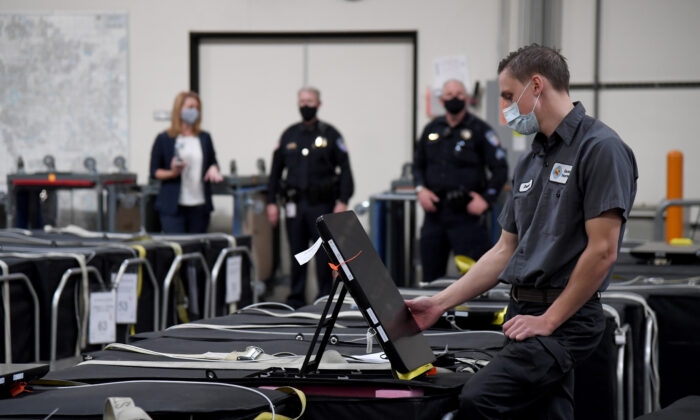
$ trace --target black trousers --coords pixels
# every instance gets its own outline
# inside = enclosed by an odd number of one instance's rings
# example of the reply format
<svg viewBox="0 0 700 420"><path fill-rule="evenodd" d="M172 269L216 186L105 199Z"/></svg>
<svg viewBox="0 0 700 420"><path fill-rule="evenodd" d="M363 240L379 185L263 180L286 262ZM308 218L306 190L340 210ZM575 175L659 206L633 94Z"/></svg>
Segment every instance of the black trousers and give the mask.
<svg viewBox="0 0 700 420"><path fill-rule="evenodd" d="M286 303L291 306L297 308L305 305L305 292L307 265L299 265L294 255L308 248L319 236L316 226L316 219L321 215L333 212L334 202L310 204L307 200L303 199L296 203L296 217L286 217L286 227L289 240L291 255L291 291ZM328 259L324 251L320 249L315 258L318 289L318 297L328 295L332 284L332 273L328 263Z"/></svg>
<svg viewBox="0 0 700 420"><path fill-rule="evenodd" d="M574 418L573 388L574 384L573 368L590 355L597 348L605 328L605 319L599 300L590 300L549 337L535 336L519 342L508 340L505 346L487 366L477 372L465 385L460 396L459 418L470 419L546 419L569 420ZM517 303L511 300L508 309L506 320L518 314L540 315L547 309L547 305L530 303Z"/></svg>
<svg viewBox="0 0 700 420"><path fill-rule="evenodd" d="M451 250L457 255L465 255L475 260L479 258L490 248L491 244L486 227L481 221L481 218L465 213L456 213L441 204L437 211L432 213L425 212L425 220L421 230L420 246L423 275L423 281L428 282L435 280L444 276L446 272L447 261Z"/></svg>
<svg viewBox="0 0 700 420"><path fill-rule="evenodd" d="M161 225L164 233L171 233L175 234L182 233L205 233L208 227L210 218L210 213L206 205L190 206L185 206L179 205L176 213L172 215L168 215L160 214Z"/></svg>

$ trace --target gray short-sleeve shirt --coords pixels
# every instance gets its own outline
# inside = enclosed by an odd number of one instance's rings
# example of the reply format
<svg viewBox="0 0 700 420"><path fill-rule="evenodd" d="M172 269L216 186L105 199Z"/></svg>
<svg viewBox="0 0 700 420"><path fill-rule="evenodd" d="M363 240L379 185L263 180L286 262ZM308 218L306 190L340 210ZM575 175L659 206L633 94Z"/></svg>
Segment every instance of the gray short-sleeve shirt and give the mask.
<svg viewBox="0 0 700 420"><path fill-rule="evenodd" d="M608 210L619 209L623 219L620 235L620 240L636 194L637 166L633 152L614 131L601 122L586 115L583 105L576 103L574 109L568 114L549 138L540 133L535 136L531 151L522 156L514 172L511 194L498 219L504 230L517 235L518 243L516 250L499 278L503 282L520 286L542 288L564 288L580 256L588 243L584 223ZM610 272L599 290L604 290L610 282Z"/></svg>

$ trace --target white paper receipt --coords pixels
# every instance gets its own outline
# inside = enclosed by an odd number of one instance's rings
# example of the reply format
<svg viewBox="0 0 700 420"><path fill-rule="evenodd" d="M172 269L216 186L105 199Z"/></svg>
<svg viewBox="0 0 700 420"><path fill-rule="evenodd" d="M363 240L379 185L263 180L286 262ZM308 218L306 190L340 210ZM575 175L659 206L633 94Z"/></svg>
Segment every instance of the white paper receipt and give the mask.
<svg viewBox="0 0 700 420"><path fill-rule="evenodd" d="M295 255L297 262L301 265L308 263L315 255L318 251L321 246L322 240L320 237L310 248Z"/></svg>

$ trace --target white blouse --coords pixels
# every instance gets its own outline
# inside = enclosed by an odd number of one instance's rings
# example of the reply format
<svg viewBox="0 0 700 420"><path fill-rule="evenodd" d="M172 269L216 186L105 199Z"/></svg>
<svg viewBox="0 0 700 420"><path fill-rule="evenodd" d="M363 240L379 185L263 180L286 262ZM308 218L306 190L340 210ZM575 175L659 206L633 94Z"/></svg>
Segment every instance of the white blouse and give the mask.
<svg viewBox="0 0 700 420"><path fill-rule="evenodd" d="M195 206L205 204L204 186L202 174L203 154L200 139L194 136L185 136L179 135L176 140L175 149L177 156L184 161L186 165L180 175L181 180L179 200L179 204L185 206Z"/></svg>

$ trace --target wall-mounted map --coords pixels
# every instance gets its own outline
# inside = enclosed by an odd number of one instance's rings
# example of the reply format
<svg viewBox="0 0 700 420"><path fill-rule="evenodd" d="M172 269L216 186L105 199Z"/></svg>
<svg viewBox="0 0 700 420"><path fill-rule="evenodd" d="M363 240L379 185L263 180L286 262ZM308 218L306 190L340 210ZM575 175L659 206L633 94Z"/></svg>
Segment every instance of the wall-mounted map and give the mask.
<svg viewBox="0 0 700 420"><path fill-rule="evenodd" d="M125 13L82 13L62 14L17 13L13 14L0 14L0 164L0 190L6 190L6 174L16 172L18 157L22 157L27 172L46 171L42 160L45 155L52 154L55 158L57 171L84 172L83 161L88 155L96 159L98 172L114 172L113 160L118 154L128 158L128 47L128 19Z"/></svg>

